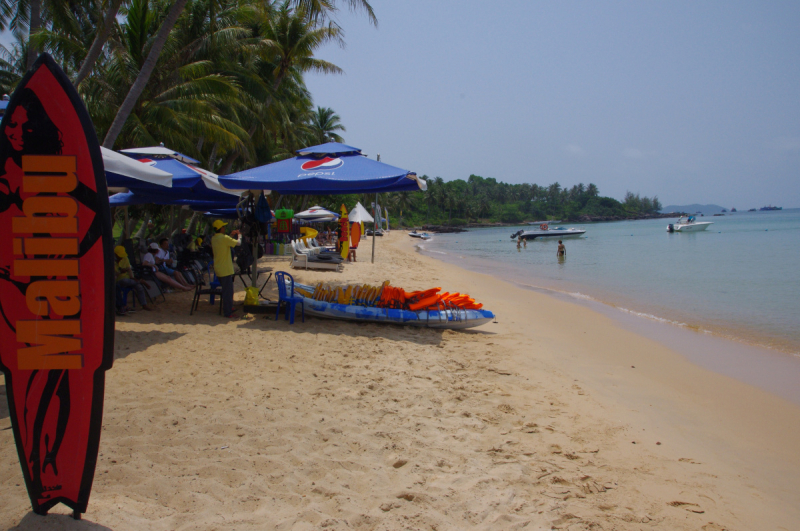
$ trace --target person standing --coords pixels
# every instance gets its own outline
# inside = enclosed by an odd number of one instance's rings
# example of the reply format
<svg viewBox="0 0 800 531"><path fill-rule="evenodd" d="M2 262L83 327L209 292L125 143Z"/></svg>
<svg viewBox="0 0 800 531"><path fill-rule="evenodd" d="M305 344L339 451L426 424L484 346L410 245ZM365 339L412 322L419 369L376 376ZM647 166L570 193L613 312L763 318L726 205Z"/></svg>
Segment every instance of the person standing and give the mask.
<svg viewBox="0 0 800 531"><path fill-rule="evenodd" d="M557 257L565 257L566 255L566 249L561 240L558 241Z"/></svg>
<svg viewBox="0 0 800 531"><path fill-rule="evenodd" d="M211 244L213 252L215 273L221 285L223 313L226 318L231 318L235 317L233 310L233 291L234 272L231 252L231 248L241 245L241 236L238 230L231 231L231 236L225 235L227 223L217 219L212 225L215 231L215 235L211 239ZM230 237L235 235L237 239Z"/></svg>

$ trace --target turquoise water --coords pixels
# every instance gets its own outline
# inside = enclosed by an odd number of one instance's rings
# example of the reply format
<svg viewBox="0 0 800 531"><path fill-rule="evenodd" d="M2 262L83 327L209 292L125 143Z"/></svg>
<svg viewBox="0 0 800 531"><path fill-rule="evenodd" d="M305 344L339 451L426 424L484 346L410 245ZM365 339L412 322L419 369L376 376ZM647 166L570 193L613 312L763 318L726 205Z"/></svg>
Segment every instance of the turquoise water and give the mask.
<svg viewBox="0 0 800 531"><path fill-rule="evenodd" d="M642 317L800 355L800 208L773 212L742 212L698 219L715 223L704 232L667 234L666 225L674 219L645 220L603 223L560 224L565 227L581 227L587 230L585 237L565 239L567 258L560 261L556 255L557 241L529 241L526 248L518 250L510 235L521 227L478 229L458 234L436 234L432 240L421 243L421 251L434 257L529 286L567 293L574 297L598 301Z"/></svg>

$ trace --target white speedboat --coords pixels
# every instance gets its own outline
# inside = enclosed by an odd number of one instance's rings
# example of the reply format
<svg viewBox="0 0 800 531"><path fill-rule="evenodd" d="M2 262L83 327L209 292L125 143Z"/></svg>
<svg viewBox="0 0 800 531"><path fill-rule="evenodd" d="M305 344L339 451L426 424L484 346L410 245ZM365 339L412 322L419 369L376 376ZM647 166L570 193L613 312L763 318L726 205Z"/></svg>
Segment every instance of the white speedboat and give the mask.
<svg viewBox="0 0 800 531"><path fill-rule="evenodd" d="M542 224L547 224L547 225L559 223L562 221L560 220L546 220L542 221L539 221L527 222L528 225L533 225L538 226Z"/></svg>
<svg viewBox="0 0 800 531"><path fill-rule="evenodd" d="M578 237L584 234L587 230L575 228L551 227L546 223L541 223L539 226L539 230L520 230L510 236L513 239L520 238L528 240L528 239L547 238L560 239Z"/></svg>
<svg viewBox="0 0 800 531"><path fill-rule="evenodd" d="M709 225L713 224L713 222L697 222L695 216L689 216L685 219L682 215L676 223L667 225L667 232L699 232L707 229Z"/></svg>
<svg viewBox="0 0 800 531"><path fill-rule="evenodd" d="M410 232L409 231L408 235L414 238L419 238L425 240L429 240L432 236L428 233L419 233L415 230L416 231Z"/></svg>

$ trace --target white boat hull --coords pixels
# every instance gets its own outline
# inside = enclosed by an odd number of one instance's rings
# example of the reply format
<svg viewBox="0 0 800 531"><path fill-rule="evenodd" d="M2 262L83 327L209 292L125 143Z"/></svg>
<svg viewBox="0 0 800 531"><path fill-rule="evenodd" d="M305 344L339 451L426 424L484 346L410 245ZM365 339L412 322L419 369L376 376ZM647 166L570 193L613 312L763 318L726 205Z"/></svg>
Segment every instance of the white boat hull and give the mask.
<svg viewBox="0 0 800 531"><path fill-rule="evenodd" d="M533 239L561 239L581 237L587 230L571 228L566 229L558 228L551 228L547 230L538 230L520 231L511 236L514 240L518 237L526 240Z"/></svg>
<svg viewBox="0 0 800 531"><path fill-rule="evenodd" d="M707 229L709 225L713 224L713 222L695 222L695 223L680 225L674 225L674 232L699 232Z"/></svg>

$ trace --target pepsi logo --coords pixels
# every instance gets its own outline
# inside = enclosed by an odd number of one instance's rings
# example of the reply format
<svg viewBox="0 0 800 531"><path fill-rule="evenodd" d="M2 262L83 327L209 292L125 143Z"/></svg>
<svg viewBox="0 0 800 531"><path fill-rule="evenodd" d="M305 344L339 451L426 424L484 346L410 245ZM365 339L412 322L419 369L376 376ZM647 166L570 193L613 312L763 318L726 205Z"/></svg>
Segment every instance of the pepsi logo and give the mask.
<svg viewBox="0 0 800 531"><path fill-rule="evenodd" d="M329 170L338 168L343 165L343 160L339 158L334 158L326 157L322 159L307 161L301 165L301 169L306 171L313 170Z"/></svg>
<svg viewBox="0 0 800 531"><path fill-rule="evenodd" d="M149 166L155 166L156 162L157 161L145 158L141 158L143 159L138 159L139 161L140 162L145 164Z"/></svg>

